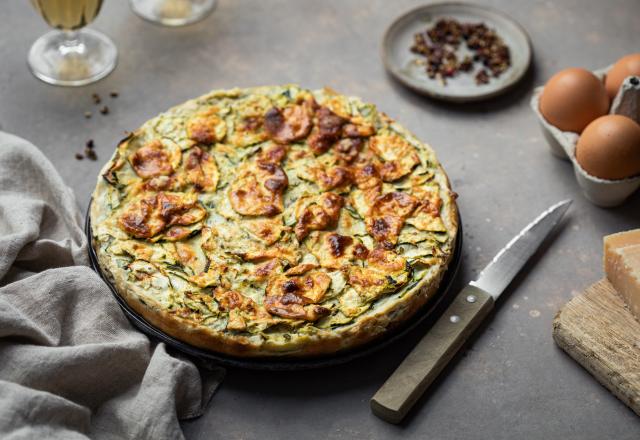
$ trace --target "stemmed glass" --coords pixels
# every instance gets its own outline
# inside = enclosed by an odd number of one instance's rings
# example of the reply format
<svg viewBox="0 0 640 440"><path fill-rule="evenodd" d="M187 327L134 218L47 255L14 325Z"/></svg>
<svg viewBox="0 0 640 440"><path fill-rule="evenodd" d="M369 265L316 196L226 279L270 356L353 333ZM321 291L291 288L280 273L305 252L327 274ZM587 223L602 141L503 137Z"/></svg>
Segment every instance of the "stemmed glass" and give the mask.
<svg viewBox="0 0 640 440"><path fill-rule="evenodd" d="M167 26L181 26L191 24L201 20L208 16L213 10L217 4L217 0L130 0L132 10L138 15L146 20L159 24Z"/></svg>
<svg viewBox="0 0 640 440"><path fill-rule="evenodd" d="M84 27L95 19L102 6L102 0L31 0L33 5L47 23L56 29L40 37L31 47L28 57L28 65L35 76L48 83L65 86L80 86L95 82L109 74L117 64L117 49L111 40L102 33Z"/></svg>

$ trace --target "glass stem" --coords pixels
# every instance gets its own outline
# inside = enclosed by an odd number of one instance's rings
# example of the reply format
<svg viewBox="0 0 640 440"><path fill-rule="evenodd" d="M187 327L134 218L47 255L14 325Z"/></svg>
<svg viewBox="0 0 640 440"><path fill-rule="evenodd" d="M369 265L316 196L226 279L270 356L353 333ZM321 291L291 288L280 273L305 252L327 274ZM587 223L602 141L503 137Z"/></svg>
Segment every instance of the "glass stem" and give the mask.
<svg viewBox="0 0 640 440"><path fill-rule="evenodd" d="M62 37L60 44L60 50L62 53L77 52L81 51L80 45L81 44L78 31L72 30L61 30L63 38Z"/></svg>

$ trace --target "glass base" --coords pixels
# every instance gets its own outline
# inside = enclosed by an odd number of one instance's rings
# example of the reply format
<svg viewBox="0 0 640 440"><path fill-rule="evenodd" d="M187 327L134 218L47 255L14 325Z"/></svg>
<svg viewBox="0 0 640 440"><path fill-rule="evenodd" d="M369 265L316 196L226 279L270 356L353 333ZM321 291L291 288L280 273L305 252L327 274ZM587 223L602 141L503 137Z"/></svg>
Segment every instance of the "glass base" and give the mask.
<svg viewBox="0 0 640 440"><path fill-rule="evenodd" d="M137 15L146 20L154 23L169 26L183 26L197 22L207 17L215 8L218 0L130 0L131 8Z"/></svg>
<svg viewBox="0 0 640 440"><path fill-rule="evenodd" d="M111 40L101 33L90 29L83 29L75 32L52 31L42 36L32 45L28 57L28 64L33 74L41 80L50 84L65 86L80 86L92 83L103 78L113 71L117 63L117 49Z"/></svg>

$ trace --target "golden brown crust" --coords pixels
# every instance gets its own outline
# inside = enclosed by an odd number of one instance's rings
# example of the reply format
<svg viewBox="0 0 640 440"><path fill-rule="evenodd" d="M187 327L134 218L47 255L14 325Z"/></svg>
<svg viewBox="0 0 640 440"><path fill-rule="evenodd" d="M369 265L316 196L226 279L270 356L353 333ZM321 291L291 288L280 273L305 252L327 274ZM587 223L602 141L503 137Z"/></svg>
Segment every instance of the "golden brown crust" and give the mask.
<svg viewBox="0 0 640 440"><path fill-rule="evenodd" d="M325 205L325 220L315 214L308 222L301 220L309 205L302 207L290 229L301 240L311 242L322 237L330 254L318 264L301 263L295 251L277 242L280 235L288 232L279 219L288 215L282 197L285 190L277 170L270 166L260 178L263 183L272 177L280 181L264 187L276 192L276 198L265 204L275 207L243 226L264 245L233 252L245 261L255 265L250 279L263 280L268 289L262 304L243 292L224 287L224 263L198 262L198 256L183 242L202 229L202 236L209 227L178 220L190 213L188 209L172 211L160 217L165 222L156 233L162 233L163 243L172 243L173 234L177 237L176 260L189 267L200 267L192 282L213 291L205 296L207 301L211 298L228 319L225 329L194 321L190 309L169 309L162 289L152 292L129 280L110 251L103 251L105 243L101 228L109 214L106 194L108 184L100 179L91 207L93 242L102 271L129 305L150 323L167 334L195 346L234 356L247 357L290 356L298 357L330 354L365 344L409 319L434 295L453 256L458 225L455 195L451 190L446 174L430 152L428 158L435 166L429 173L415 177L432 183L411 197L378 190L389 181L403 181L402 177L419 164L412 155L416 148L429 150L401 127L382 115L385 124L393 124L394 133L410 141L393 141L408 149L402 157L395 157L381 147L374 152L381 157L368 157L367 163L356 164L364 144L362 140L377 133L371 125L354 117L347 124L345 102L329 94L325 103L332 112L313 116L318 110L308 98L272 112L271 120L252 122L257 110L248 111L239 127L252 133L229 133L229 139L243 138L236 145L242 145L247 136L260 137L263 131L276 142L297 142L305 136L313 137L322 158L324 146L333 144L337 163L316 179L322 191L330 191L338 173L330 171L344 167L349 175L340 179L351 181L362 191L372 191L370 198L376 214L366 221L369 226L376 218L398 217L400 224L391 235L378 239L373 230L368 231L384 248L393 249L407 221L416 229L444 234L443 251L419 259L429 269L399 297L388 285L361 290L359 295L369 301L364 308L344 308L345 315L353 309L353 320L331 327L313 326L298 330L296 322L320 322L329 312L325 303L330 296L327 289L331 282L325 271L344 272L347 283L350 277L377 277L376 270L384 277L392 277L392 284L406 285L409 275L403 267L407 265L405 258L383 248L369 249L353 236L339 232L349 222L344 211L340 219ZM192 152L193 160L185 153L185 178L181 180L163 174L161 182L172 190L187 185L206 195L219 185L224 185L223 177L212 174L216 162L209 162L208 175L204 169L207 164L203 148L185 142L181 149ZM232 128L210 113L204 113L210 119L209 126L200 115L190 127L190 142L203 133L213 136ZM285 172L281 164L288 150L280 144L272 144L257 155L254 164L272 164L282 170L285 180L290 171ZM117 153L104 170L105 179L113 179L122 162ZM124 182L121 174L118 184L144 193L158 175L150 176L140 191L133 183ZM256 215L238 211L232 203L228 210L219 209L224 216ZM230 97L241 91L214 92ZM362 263L370 273L355 273ZM154 201L151 215L163 205ZM250 332L250 326L273 330ZM134 275L142 279L151 276L143 271ZM283 273L283 262L294 266ZM148 256L150 251L127 250ZM345 137L339 140L334 136L338 131ZM256 97L263 93L263 89L255 89ZM165 188L152 189L162 195ZM304 158L297 150L292 156ZM357 141L349 143L350 135ZM285 330L277 330L283 323Z"/></svg>
<svg viewBox="0 0 640 440"><path fill-rule="evenodd" d="M406 301L394 309L389 310L384 314L368 317L339 333L334 333L312 343L308 342L295 348L254 344L246 337L228 336L194 324L190 321L182 319L149 304L141 302L139 297L132 295L127 287L107 276L131 308L151 324L172 337L197 347L233 356L244 357L263 357L282 356L301 357L326 355L361 346L376 339L386 332L396 329L423 307L435 294L446 271L442 271L430 284L424 286L413 294L411 301ZM449 265L452 255L447 262Z"/></svg>

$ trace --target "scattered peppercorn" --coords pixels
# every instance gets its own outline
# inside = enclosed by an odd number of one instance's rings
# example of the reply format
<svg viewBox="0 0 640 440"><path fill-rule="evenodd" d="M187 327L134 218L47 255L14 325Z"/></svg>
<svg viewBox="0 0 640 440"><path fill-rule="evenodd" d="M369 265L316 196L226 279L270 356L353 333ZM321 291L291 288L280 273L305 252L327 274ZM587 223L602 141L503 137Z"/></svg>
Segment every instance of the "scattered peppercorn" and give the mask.
<svg viewBox="0 0 640 440"><path fill-rule="evenodd" d="M85 150L85 154L89 159L94 161L97 160L97 155L93 149L86 148Z"/></svg>
<svg viewBox="0 0 640 440"><path fill-rule="evenodd" d="M114 91L110 92L110 97L113 98L117 98L119 95L119 93Z"/></svg>
<svg viewBox="0 0 640 440"><path fill-rule="evenodd" d="M97 93L93 93L92 96L93 103L96 104L96 105L101 103L101 98Z"/></svg>
<svg viewBox="0 0 640 440"><path fill-rule="evenodd" d="M109 114L109 107L105 105L106 106L104 106L100 109L100 113L103 115L105 115Z"/></svg>
<svg viewBox="0 0 640 440"><path fill-rule="evenodd" d="M473 59L469 56L467 55L460 64L459 63L458 69L463 72L469 72L474 69L473 68Z"/></svg>
<svg viewBox="0 0 640 440"><path fill-rule="evenodd" d="M493 77L499 77L511 64L510 51L495 31L489 28L483 23L462 23L452 19L441 19L425 31L414 35L414 43L410 51L426 58L426 74L432 79L439 77L446 85L446 78L454 77L460 72L472 73L475 62L483 65L483 69L476 74L476 84L487 84L490 79L487 69L491 72ZM473 53L472 57L468 55L459 61L456 51L464 40L467 49Z"/></svg>
<svg viewBox="0 0 640 440"><path fill-rule="evenodd" d="M91 118L92 116L92 112L90 111L85 111L84 113L84 117L87 119Z"/></svg>
<svg viewBox="0 0 640 440"><path fill-rule="evenodd" d="M86 148L91 149L93 149L95 146L93 139L89 139L86 143Z"/></svg>
<svg viewBox="0 0 640 440"><path fill-rule="evenodd" d="M76 153L75 155L75 159L78 160L83 160L84 156L80 153Z"/></svg>
<svg viewBox="0 0 640 440"><path fill-rule="evenodd" d="M475 79L477 85L480 85L489 83L490 79L489 75L485 69L482 69L476 74Z"/></svg>

